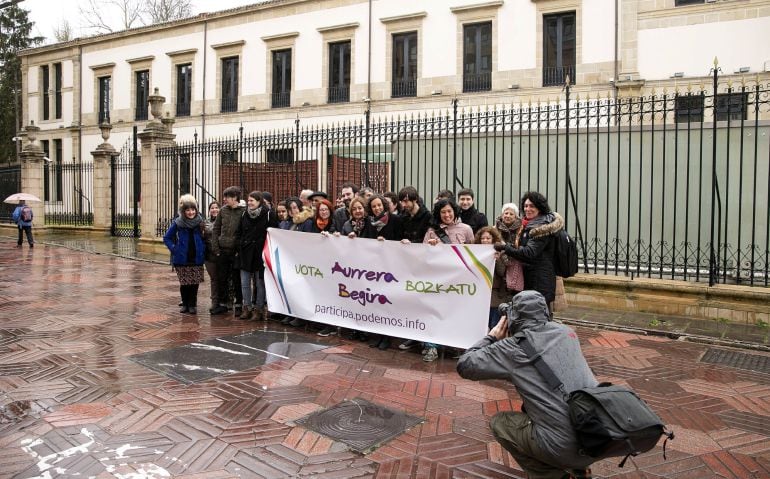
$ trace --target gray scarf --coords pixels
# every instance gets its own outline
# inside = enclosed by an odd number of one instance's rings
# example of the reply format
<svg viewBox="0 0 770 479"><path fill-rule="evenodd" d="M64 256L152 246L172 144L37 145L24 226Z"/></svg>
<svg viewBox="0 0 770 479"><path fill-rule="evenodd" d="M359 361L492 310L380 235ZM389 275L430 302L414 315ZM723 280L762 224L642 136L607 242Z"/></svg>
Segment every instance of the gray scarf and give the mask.
<svg viewBox="0 0 770 479"><path fill-rule="evenodd" d="M256 219L261 214L262 210L262 206L260 206L255 209L247 209L246 211L250 218L252 219Z"/></svg>
<svg viewBox="0 0 770 479"><path fill-rule="evenodd" d="M182 213L175 219L175 223L178 228L184 228L193 229L199 227L203 219L200 214L196 214L195 218L189 219L184 215L184 212L180 212Z"/></svg>

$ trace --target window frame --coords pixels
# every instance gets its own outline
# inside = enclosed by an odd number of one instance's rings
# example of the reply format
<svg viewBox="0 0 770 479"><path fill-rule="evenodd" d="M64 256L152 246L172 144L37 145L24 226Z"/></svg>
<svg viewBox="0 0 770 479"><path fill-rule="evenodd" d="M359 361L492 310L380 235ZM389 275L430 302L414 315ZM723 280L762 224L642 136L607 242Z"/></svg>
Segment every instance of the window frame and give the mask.
<svg viewBox="0 0 770 479"><path fill-rule="evenodd" d="M695 95L689 94L687 94L675 97L674 114L674 123L681 123L690 124L693 123L702 123L704 118L704 95L700 94Z"/></svg>
<svg viewBox="0 0 770 479"><path fill-rule="evenodd" d="M50 69L49 65L41 65L40 68L41 92L42 93L41 97L42 109L41 117L43 121L47 121L51 119L50 110Z"/></svg>
<svg viewBox="0 0 770 479"><path fill-rule="evenodd" d="M97 124L99 125L103 123L110 123L111 96L112 84L112 75L97 76L98 91L97 96L98 100L97 119Z"/></svg>
<svg viewBox="0 0 770 479"><path fill-rule="evenodd" d="M418 33L415 29L414 31L400 32L391 34L392 49L391 74L391 98L417 97L417 85L419 58L419 42ZM400 58L404 60L403 70L404 74L399 77L397 73L398 66L397 61L397 51L400 51ZM412 66L411 53L414 49L414 64ZM397 49L399 41L403 44Z"/></svg>
<svg viewBox="0 0 770 479"><path fill-rule="evenodd" d="M178 117L184 117L191 116L192 90L192 71L193 67L192 62L185 62L176 64L175 63L176 83L176 99L175 103L176 115ZM186 73L183 73L183 69L186 69ZM185 81L179 81L183 79Z"/></svg>
<svg viewBox="0 0 770 479"><path fill-rule="evenodd" d="M491 78L494 67L493 64L493 53L494 33L492 21L476 22L463 24L462 62L462 74L463 92L466 93L478 92L491 90ZM489 29L487 36L489 40L488 47L488 54L484 54L486 49L483 42L485 36L483 30L487 26ZM469 31L473 30L473 53L468 52L469 40ZM466 62L470 54L474 57L473 66L473 72L468 72L470 63ZM482 66L486 57L488 57L489 68L487 72Z"/></svg>
<svg viewBox="0 0 770 479"><path fill-rule="evenodd" d="M542 87L565 85L566 76L569 74L570 84L575 84L576 78L577 51L578 39L577 31L578 25L578 16L576 11L569 11L543 14L543 32L542 45L543 53L542 76ZM564 24L563 20L568 17L571 17L573 25L572 46L572 55L571 62L564 62L564 49L565 45L564 32ZM550 48L548 26L549 20L556 20L557 26L557 37L555 41L556 54L555 65L549 65L548 60Z"/></svg>
<svg viewBox="0 0 770 479"><path fill-rule="evenodd" d="M220 113L230 113L238 111L239 80L240 68L240 55L233 55L231 56L225 56L221 58L221 90ZM229 90L226 98L226 86L232 87L233 92ZM235 65L228 69L227 64ZM226 85L227 82L231 85Z"/></svg>
<svg viewBox="0 0 770 479"><path fill-rule="evenodd" d="M292 72L293 48L281 48L270 51L272 69L271 90L271 108L285 108L291 106ZM276 84L278 78L280 81L280 86ZM280 60L280 65L277 64L277 60Z"/></svg>
<svg viewBox="0 0 770 479"><path fill-rule="evenodd" d="M748 110L749 96L748 92L732 91L734 92L717 93L714 105L714 115L716 121L737 122L748 120Z"/></svg>
<svg viewBox="0 0 770 479"><path fill-rule="evenodd" d="M345 40L328 43L328 84L327 103L345 103L350 101L350 88L352 69L352 42L349 40Z"/></svg>
<svg viewBox="0 0 770 479"><path fill-rule="evenodd" d="M134 70L135 95L134 102L134 121L144 121L148 120L149 110L150 82L150 69ZM144 85L141 84L140 79L144 78Z"/></svg>
<svg viewBox="0 0 770 479"><path fill-rule="evenodd" d="M58 62L53 64L54 70L54 119L62 119L63 110L62 97L62 83L63 79L62 74L62 63Z"/></svg>

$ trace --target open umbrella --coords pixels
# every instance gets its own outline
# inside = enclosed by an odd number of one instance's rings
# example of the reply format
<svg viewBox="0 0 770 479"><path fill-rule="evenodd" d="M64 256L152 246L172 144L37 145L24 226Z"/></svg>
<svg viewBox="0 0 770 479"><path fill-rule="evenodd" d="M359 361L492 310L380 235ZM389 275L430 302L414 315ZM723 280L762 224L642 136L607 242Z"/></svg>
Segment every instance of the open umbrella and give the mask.
<svg viewBox="0 0 770 479"><path fill-rule="evenodd" d="M11 195L4 200L4 203L17 204L20 200L36 202L42 202L39 198L34 195L26 193L17 193Z"/></svg>

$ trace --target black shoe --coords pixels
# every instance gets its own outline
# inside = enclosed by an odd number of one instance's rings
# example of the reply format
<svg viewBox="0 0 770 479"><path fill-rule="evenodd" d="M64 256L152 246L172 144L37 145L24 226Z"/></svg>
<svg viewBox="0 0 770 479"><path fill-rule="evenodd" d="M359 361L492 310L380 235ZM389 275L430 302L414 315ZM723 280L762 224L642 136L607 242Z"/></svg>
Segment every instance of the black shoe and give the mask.
<svg viewBox="0 0 770 479"><path fill-rule="evenodd" d="M305 325L306 323L307 322L303 319L299 318L294 318L290 321L289 325L293 327L301 327Z"/></svg>
<svg viewBox="0 0 770 479"><path fill-rule="evenodd" d="M337 331L335 327L330 326L326 326L317 333L318 336L325 337L331 336L337 334Z"/></svg>
<svg viewBox="0 0 770 479"><path fill-rule="evenodd" d="M235 305L234 308L234 316L239 317L240 317L243 311L242 306L240 305Z"/></svg>
<svg viewBox="0 0 770 479"><path fill-rule="evenodd" d="M184 302L182 301L181 300L178 304L179 307L184 306Z"/></svg>
<svg viewBox="0 0 770 479"><path fill-rule="evenodd" d="M379 343L377 347L381 350L385 350L389 349L390 345L390 339L388 338L382 338Z"/></svg>
<svg viewBox="0 0 770 479"><path fill-rule="evenodd" d="M210 310L210 314L213 315L218 315L223 314L227 312L227 308L223 305L219 305Z"/></svg>
<svg viewBox="0 0 770 479"><path fill-rule="evenodd" d="M418 345L419 343L418 341L412 340L407 340L403 342L398 346L400 350L408 350Z"/></svg>
<svg viewBox="0 0 770 479"><path fill-rule="evenodd" d="M294 319L290 316L285 316L280 322L280 324L285 326L289 326L293 320Z"/></svg>
<svg viewBox="0 0 770 479"><path fill-rule="evenodd" d="M197 307L196 307L193 306L188 308L188 313L193 315L197 315Z"/></svg>
<svg viewBox="0 0 770 479"><path fill-rule="evenodd" d="M181 313L187 313L188 311L188 307L186 305L182 305L179 311Z"/></svg>
<svg viewBox="0 0 770 479"><path fill-rule="evenodd" d="M31 243L29 246L31 248L35 247L33 246L35 245Z"/></svg>
<svg viewBox="0 0 770 479"><path fill-rule="evenodd" d="M380 342L380 336L376 335L369 338L368 345L371 348L379 347L378 346Z"/></svg>

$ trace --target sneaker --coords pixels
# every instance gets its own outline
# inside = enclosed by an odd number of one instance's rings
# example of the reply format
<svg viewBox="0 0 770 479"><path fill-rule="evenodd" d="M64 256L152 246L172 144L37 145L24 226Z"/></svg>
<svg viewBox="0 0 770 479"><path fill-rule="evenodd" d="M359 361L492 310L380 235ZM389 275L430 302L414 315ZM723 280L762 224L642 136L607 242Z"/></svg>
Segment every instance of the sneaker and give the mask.
<svg viewBox="0 0 770 479"><path fill-rule="evenodd" d="M412 348L418 344L418 342L414 340L407 340L403 342L397 347L401 350L408 350Z"/></svg>
<svg viewBox="0 0 770 479"><path fill-rule="evenodd" d="M438 356L438 353L437 348L433 347L428 347L430 348L426 348L426 351L423 355L422 360L425 362L432 362L436 360Z"/></svg>
<svg viewBox="0 0 770 479"><path fill-rule="evenodd" d="M326 326L317 333L318 336L325 337L331 336L337 334L337 331L335 327L330 326Z"/></svg>
<svg viewBox="0 0 770 479"><path fill-rule="evenodd" d="M226 307L222 305L219 305L210 310L210 314L213 315L218 315L226 313L228 311Z"/></svg>

